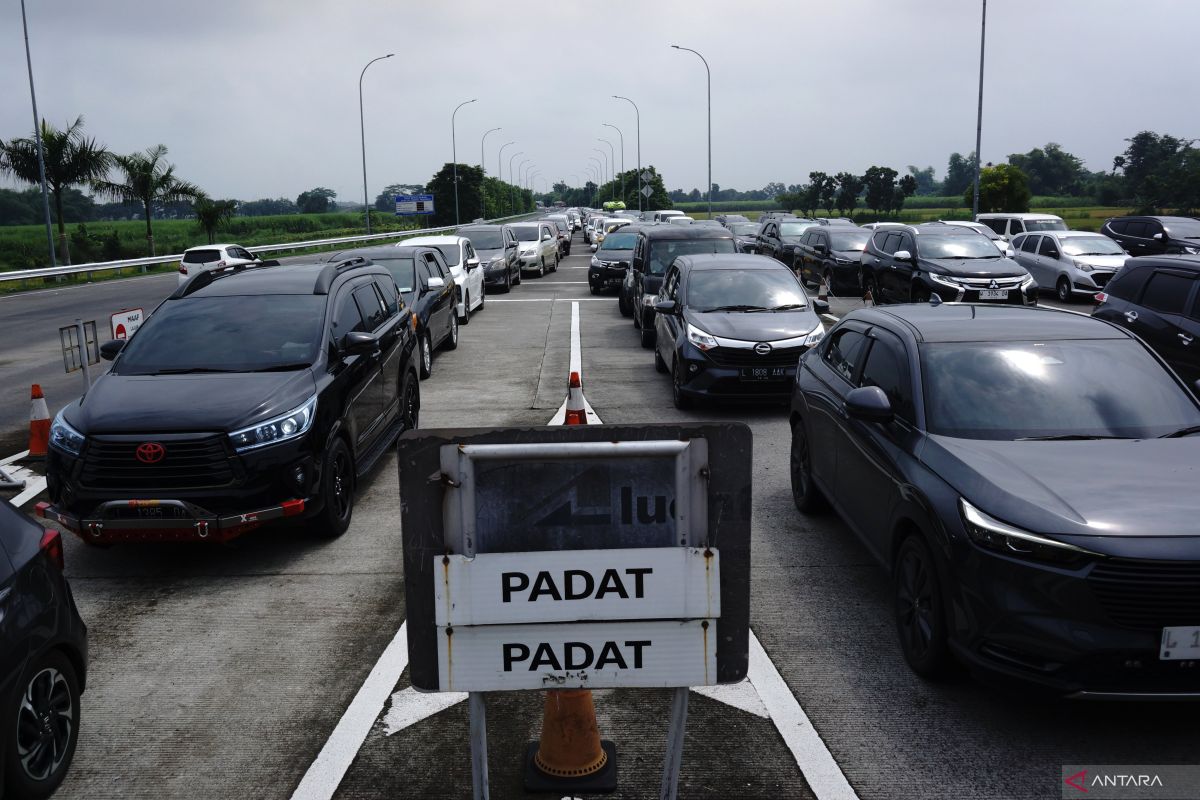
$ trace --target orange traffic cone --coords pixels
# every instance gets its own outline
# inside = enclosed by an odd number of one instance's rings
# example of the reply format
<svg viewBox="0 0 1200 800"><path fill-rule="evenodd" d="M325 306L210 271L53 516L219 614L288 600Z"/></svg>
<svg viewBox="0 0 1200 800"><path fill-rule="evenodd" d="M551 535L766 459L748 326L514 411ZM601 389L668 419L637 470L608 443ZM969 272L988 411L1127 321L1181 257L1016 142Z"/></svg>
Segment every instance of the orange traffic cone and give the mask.
<svg viewBox="0 0 1200 800"><path fill-rule="evenodd" d="M578 372L570 372L566 411L563 425L588 425L580 376Z"/></svg>
<svg viewBox="0 0 1200 800"><path fill-rule="evenodd" d="M609 792L615 790L617 781L615 744L601 740L596 720L592 691L584 689L546 691L541 741L529 745L525 784L529 791L564 791Z"/></svg>
<svg viewBox="0 0 1200 800"><path fill-rule="evenodd" d="M29 434L28 456L34 458L41 458L46 457L51 423L46 402L40 384L32 384L31 392L30 435Z"/></svg>

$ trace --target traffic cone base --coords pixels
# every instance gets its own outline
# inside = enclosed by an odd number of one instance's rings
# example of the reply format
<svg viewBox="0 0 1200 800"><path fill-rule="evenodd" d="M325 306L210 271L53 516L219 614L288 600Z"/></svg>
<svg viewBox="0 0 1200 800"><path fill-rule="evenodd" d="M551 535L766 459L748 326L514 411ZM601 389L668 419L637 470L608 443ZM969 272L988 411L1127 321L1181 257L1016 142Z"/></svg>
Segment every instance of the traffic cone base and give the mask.
<svg viewBox="0 0 1200 800"><path fill-rule="evenodd" d="M566 793L585 794L604 794L614 792L618 785L617 758L617 749L614 742L602 739L600 743L605 759L599 770L588 775L577 777L559 777L548 775L541 770L537 763L537 754L540 748L540 741L528 743L525 755L524 787L527 792L562 795Z"/></svg>
<svg viewBox="0 0 1200 800"><path fill-rule="evenodd" d="M33 384L31 388L31 406L29 436L28 453L28 458L44 458L47 454L48 443L51 423L46 402L40 384Z"/></svg>
<svg viewBox="0 0 1200 800"><path fill-rule="evenodd" d="M532 791L563 791L604 792L616 789L616 749L612 742L602 742L596 721L593 698L590 689L546 691L541 741L529 745L527 752L525 778L526 788Z"/></svg>
<svg viewBox="0 0 1200 800"><path fill-rule="evenodd" d="M578 372L571 372L569 378L569 386L564 421L563 425L588 425L580 377Z"/></svg>

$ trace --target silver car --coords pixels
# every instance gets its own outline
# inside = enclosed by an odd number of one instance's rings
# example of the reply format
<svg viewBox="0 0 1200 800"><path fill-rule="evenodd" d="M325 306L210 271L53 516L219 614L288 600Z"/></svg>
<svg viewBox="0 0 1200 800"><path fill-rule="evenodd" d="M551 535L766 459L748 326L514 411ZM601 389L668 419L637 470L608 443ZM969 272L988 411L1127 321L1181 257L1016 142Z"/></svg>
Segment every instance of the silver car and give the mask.
<svg viewBox="0 0 1200 800"><path fill-rule="evenodd" d="M1013 238L1012 244L1016 250L1016 261L1028 271L1042 287L1054 286L1057 298L1064 303L1079 295L1093 297L1124 264L1128 254L1118 243L1103 234L1080 231L1054 231L1022 234Z"/></svg>

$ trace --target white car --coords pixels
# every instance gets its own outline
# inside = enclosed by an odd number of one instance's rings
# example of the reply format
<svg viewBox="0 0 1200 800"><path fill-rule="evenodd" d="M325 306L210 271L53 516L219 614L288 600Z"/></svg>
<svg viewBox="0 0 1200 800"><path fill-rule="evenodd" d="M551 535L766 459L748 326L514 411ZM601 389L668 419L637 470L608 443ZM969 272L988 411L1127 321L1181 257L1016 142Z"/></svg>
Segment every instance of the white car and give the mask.
<svg viewBox="0 0 1200 800"><path fill-rule="evenodd" d="M214 244L189 249L184 252L178 268L180 285L201 272L223 267L262 263L262 261L238 244Z"/></svg>
<svg viewBox="0 0 1200 800"><path fill-rule="evenodd" d="M423 236L406 239L399 242L396 246L422 246L433 247L440 251L449 267L457 287L456 296L456 313L460 324L468 324L471 313L478 309L482 309L485 303L484 272L470 240L464 236L446 235L444 236Z"/></svg>
<svg viewBox="0 0 1200 800"><path fill-rule="evenodd" d="M1010 258L1014 258L1016 254L1015 250L1011 244L988 226L982 223L977 222L950 220L938 220L944 224L970 228L977 231L991 240L996 247L1006 256Z"/></svg>
<svg viewBox="0 0 1200 800"><path fill-rule="evenodd" d="M666 220L669 224L688 225L692 224L695 220L689 216L683 215L673 215Z"/></svg>

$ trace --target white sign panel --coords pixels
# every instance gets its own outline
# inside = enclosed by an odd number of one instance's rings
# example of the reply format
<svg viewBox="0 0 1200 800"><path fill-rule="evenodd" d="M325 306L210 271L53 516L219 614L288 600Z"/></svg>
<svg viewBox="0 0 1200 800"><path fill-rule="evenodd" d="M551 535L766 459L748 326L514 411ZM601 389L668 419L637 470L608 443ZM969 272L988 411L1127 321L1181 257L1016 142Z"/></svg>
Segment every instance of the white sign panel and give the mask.
<svg viewBox="0 0 1200 800"><path fill-rule="evenodd" d="M143 321L144 316L142 307L117 312L111 315L110 322L112 339L128 339L139 328Z"/></svg>
<svg viewBox="0 0 1200 800"><path fill-rule="evenodd" d="M434 556L436 612L436 626L490 625L512 623L538 623L595 620L690 619L720 617L719 555L715 549L673 547L521 553L490 553L467 557L459 555Z"/></svg>
<svg viewBox="0 0 1200 800"><path fill-rule="evenodd" d="M439 690L443 691L474 691L641 687L648 688L711 685L716 683L717 620L570 623L546 625L489 625L438 629Z"/></svg>

